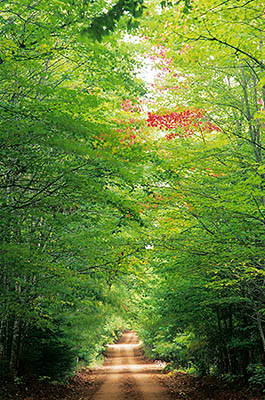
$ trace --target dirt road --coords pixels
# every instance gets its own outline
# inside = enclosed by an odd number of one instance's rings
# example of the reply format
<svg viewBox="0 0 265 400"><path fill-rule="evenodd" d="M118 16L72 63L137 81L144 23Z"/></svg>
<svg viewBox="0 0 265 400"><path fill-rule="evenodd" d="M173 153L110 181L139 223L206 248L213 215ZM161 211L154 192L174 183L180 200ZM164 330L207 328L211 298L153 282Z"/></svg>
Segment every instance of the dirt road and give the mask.
<svg viewBox="0 0 265 400"><path fill-rule="evenodd" d="M143 357L141 356L139 340L134 332L128 332L123 334L120 340L117 344L109 345L107 349L107 357L102 369L94 373L101 374L104 378L104 382L92 398L94 400L168 400L167 394L164 388L159 384L157 374L161 371L161 367L155 364L147 364Z"/></svg>

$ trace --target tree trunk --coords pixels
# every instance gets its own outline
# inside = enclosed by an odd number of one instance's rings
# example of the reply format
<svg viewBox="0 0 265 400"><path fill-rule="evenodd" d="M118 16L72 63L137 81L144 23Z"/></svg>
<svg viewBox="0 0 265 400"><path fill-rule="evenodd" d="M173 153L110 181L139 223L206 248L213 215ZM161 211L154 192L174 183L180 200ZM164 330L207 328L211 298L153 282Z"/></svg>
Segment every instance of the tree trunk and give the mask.
<svg viewBox="0 0 265 400"><path fill-rule="evenodd" d="M260 336L262 351L262 359L265 366L265 335L263 329L262 322L260 318L259 314L257 311L256 318L258 330Z"/></svg>
<svg viewBox="0 0 265 400"><path fill-rule="evenodd" d="M16 376L18 372L19 364L20 353L21 343L21 323L17 318L14 322L11 346L10 355L10 362L9 367L10 373L12 376Z"/></svg>

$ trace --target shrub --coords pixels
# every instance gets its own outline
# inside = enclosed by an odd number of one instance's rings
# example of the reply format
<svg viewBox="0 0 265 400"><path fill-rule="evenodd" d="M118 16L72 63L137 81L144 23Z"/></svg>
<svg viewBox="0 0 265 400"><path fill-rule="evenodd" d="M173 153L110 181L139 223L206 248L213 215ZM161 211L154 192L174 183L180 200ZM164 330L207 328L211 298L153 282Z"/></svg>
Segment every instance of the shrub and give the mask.
<svg viewBox="0 0 265 400"><path fill-rule="evenodd" d="M73 374L76 364L76 355L70 346L66 341L64 334L59 328L53 331L47 329L44 331L33 327L28 334L23 347L23 352L21 358L20 374L29 375L36 377L49 377L51 380L62 381Z"/></svg>
<svg viewBox="0 0 265 400"><path fill-rule="evenodd" d="M247 369L248 373L250 374L249 381L250 386L251 386L254 388L263 389L265 392L265 367L261 364L250 364Z"/></svg>

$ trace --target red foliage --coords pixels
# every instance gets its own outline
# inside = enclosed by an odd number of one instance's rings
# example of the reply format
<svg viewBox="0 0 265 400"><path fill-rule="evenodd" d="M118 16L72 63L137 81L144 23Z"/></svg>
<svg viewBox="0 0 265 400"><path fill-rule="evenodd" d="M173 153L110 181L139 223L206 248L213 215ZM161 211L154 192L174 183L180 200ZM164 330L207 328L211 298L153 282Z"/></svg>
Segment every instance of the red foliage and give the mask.
<svg viewBox="0 0 265 400"><path fill-rule="evenodd" d="M133 104L131 100L130 99L126 99L121 103L121 107L123 111L131 112L140 112L142 111L140 106L136 104Z"/></svg>
<svg viewBox="0 0 265 400"><path fill-rule="evenodd" d="M159 62L164 68L168 69L169 65L171 65L172 61L172 58L168 56L169 49L163 45L161 44L160 44L156 46L153 46L153 54L148 53L148 54L145 55L151 60L155 62Z"/></svg>
<svg viewBox="0 0 265 400"><path fill-rule="evenodd" d="M132 106L132 101L128 99L129 100L124 100L121 104L121 108L125 111L130 111L132 109L133 105Z"/></svg>
<svg viewBox="0 0 265 400"><path fill-rule="evenodd" d="M170 140L177 136L182 137L187 137L192 135L197 132L208 131L208 132L215 131L221 131L215 124L211 123L207 117L206 112L201 109L190 109L174 112L172 112L160 115L153 113L149 112L148 115L147 123L149 127L154 127L171 132L166 135L166 139ZM175 131L178 127L181 130Z"/></svg>

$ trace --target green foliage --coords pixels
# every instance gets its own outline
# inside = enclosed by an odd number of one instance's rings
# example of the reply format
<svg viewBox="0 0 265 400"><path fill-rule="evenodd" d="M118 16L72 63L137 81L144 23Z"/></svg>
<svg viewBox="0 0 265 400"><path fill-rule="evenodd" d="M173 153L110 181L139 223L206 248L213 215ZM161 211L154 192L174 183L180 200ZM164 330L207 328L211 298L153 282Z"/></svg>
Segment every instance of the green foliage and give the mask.
<svg viewBox="0 0 265 400"><path fill-rule="evenodd" d="M1 248L0 335L1 354L0 365L11 375L17 375L23 360L27 370L30 360L20 358L24 348L28 348L27 336L29 331L37 351L39 342L40 355L32 363L43 361L43 369L35 367L42 376L55 376L55 371L45 370L48 360L43 359L45 346L51 356L57 347L61 358L53 361L56 370L56 364L65 376L72 368L72 360L79 354L88 361L101 352L106 344L121 328L114 314L121 311L118 280L127 273L125 263L140 247L138 231L142 223L137 206L132 201L142 179L142 159L140 155L144 147L139 140L133 148L129 145L125 148L122 140L127 131L120 121L126 118L120 104L127 98L134 100L145 91L143 83L136 77L135 70L138 63L131 52L130 45L118 40L118 36L109 36L109 42L99 43L79 34L89 28L96 31L99 25L98 16L110 16L111 24L103 34L110 32L124 12L136 18L143 6L141 2L108 3L107 15L103 2L65 2L37 3L32 10L31 2L18 1L11 5L5 1L1 10L0 79L2 88L0 109L1 121L0 130L1 173L0 182ZM62 343L56 337L58 319L63 321L61 325ZM37 336L44 331L43 348Z"/></svg>
<svg viewBox="0 0 265 400"><path fill-rule="evenodd" d="M23 350L20 359L19 374L47 380L61 382L66 380L75 373L76 369L79 367L79 363L89 365L101 356L105 349L107 344L113 342L121 334L122 322L121 318L112 316L105 312L104 317L97 315L87 315L83 314L76 316L69 315L65 320L53 320L52 329L45 328L43 329L32 327L29 329L24 340Z"/></svg>
<svg viewBox="0 0 265 400"><path fill-rule="evenodd" d="M261 18L263 5L254 1L249 7L241 1L235 6L230 2L220 3L206 0L189 9L189 13L183 16L183 2L173 9L170 4L165 4L161 13L151 8L142 27L142 34L148 36L146 45L161 73L155 81L152 96L157 100L149 106L156 115L184 110L201 110L208 119L216 125L216 130L209 133L193 126L187 131L187 126L172 128L165 125L164 129L151 128L157 145L155 163L156 169L147 202L149 206L148 215L154 220L148 236L150 245L147 270L157 278L146 282L141 294L138 321L140 334L150 349L178 365L181 353L176 348L176 336L188 333L193 339L187 345L181 360L182 366L187 367L190 361L200 375L215 371L219 374L246 381L248 377L247 367L251 363L263 362L265 353L264 330L264 173L264 127L259 118L259 110L264 108L264 93L260 90L264 73L262 58L263 50L255 39L258 30L264 42L263 22ZM174 139L165 140L172 132Z"/></svg>
<svg viewBox="0 0 265 400"><path fill-rule="evenodd" d="M263 365L259 364L250 364L248 367L248 371L250 375L249 382L252 387L265 390L265 383L264 385L265 379L265 369Z"/></svg>
<svg viewBox="0 0 265 400"><path fill-rule="evenodd" d="M143 0L131 1L133 0L120 0L110 8L106 13L105 9L100 15L95 17L92 22L89 28L84 32L91 34L91 36L98 40L101 40L103 36L110 32L114 31L120 18L125 14L130 16L128 23L128 27L130 30L133 26L137 27L136 21L133 22L133 17L138 18L142 16L145 7L143 4Z"/></svg>
<svg viewBox="0 0 265 400"><path fill-rule="evenodd" d="M70 376L74 373L76 366L76 355L71 346L67 343L67 339L64 335L62 330L58 327L52 331L50 330L41 330L32 328L28 333L24 343L23 352L21 356L21 360L20 373L23 375L28 375L38 377L45 377L53 381L62 381Z"/></svg>

